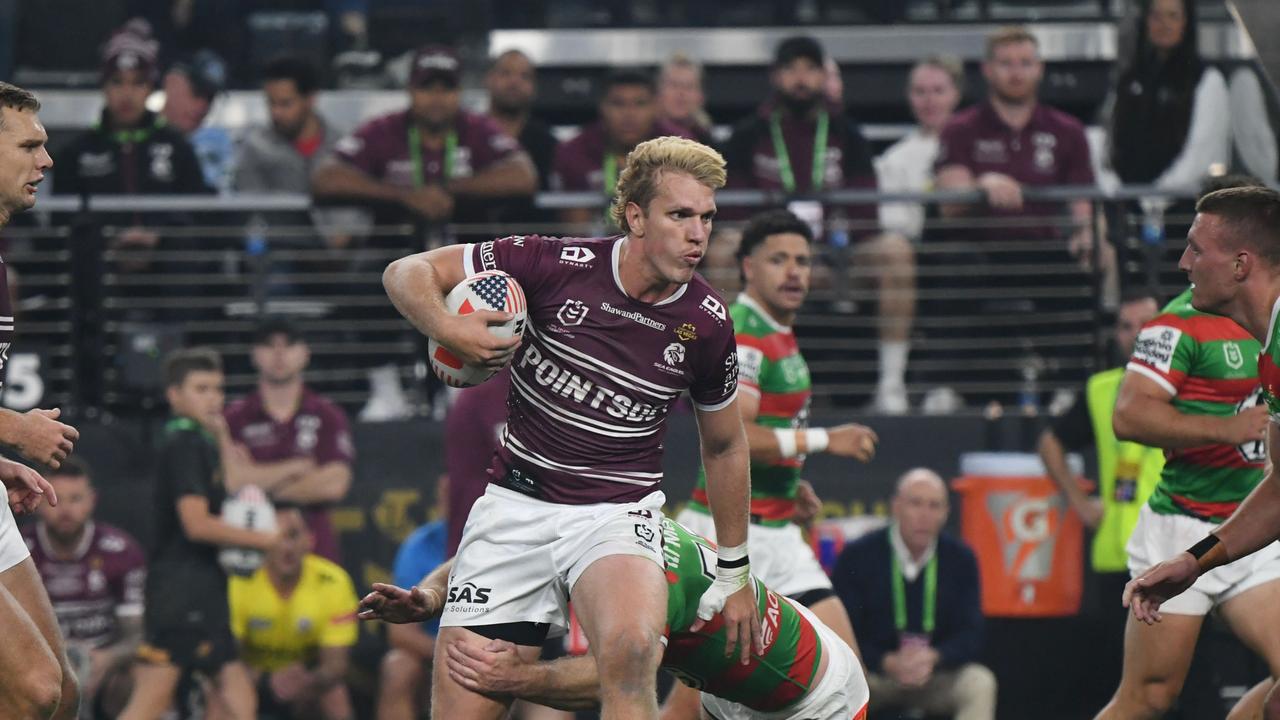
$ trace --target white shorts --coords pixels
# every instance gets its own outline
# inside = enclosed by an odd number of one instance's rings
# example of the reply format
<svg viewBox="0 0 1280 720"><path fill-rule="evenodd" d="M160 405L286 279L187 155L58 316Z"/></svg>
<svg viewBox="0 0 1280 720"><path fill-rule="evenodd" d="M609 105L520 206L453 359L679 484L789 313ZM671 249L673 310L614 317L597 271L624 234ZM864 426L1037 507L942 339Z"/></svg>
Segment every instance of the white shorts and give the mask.
<svg viewBox="0 0 1280 720"><path fill-rule="evenodd" d="M782 526L769 526L752 523L748 527L748 548L751 572L777 593L790 597L796 597L809 591L832 589L832 583L797 525L792 522ZM677 516L677 521L692 532L715 542L714 520L709 514L686 508Z"/></svg>
<svg viewBox="0 0 1280 720"><path fill-rule="evenodd" d="M568 629L568 595L585 569L596 560L611 555L635 555L651 559L660 569L664 567L661 542L662 507L666 499L662 492L653 492L636 503L569 505L546 502L491 484L473 507L468 517L449 581L449 591L441 621L442 626L472 626L525 622L550 624L549 637L561 636Z"/></svg>
<svg viewBox="0 0 1280 720"><path fill-rule="evenodd" d="M868 683L859 663L852 650L808 610L796 602L791 601L793 606L808 618L817 631L828 659L827 671L817 685L795 706L782 711L762 712L703 693L701 699L703 708L716 720L849 720L864 718L870 695Z"/></svg>
<svg viewBox="0 0 1280 720"><path fill-rule="evenodd" d="M1253 554L1212 570L1202 576L1185 592L1164 602L1159 609L1164 613L1204 616L1214 607L1251 588L1280 578L1280 544L1273 543ZM1135 577L1159 562L1171 558L1184 551L1218 527L1213 523L1184 515L1164 515L1157 513L1148 506L1144 506L1126 548L1130 575Z"/></svg>
<svg viewBox="0 0 1280 720"><path fill-rule="evenodd" d="M8 570L30 556L29 550L17 526L15 517L7 501L0 501L0 546L0 572Z"/></svg>

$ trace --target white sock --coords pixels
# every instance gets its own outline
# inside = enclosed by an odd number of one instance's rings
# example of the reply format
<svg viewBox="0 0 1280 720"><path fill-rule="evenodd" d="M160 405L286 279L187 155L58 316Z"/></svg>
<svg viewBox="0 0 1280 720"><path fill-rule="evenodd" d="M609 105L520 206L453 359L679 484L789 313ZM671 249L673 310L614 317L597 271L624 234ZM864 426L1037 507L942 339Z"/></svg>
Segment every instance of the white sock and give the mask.
<svg viewBox="0 0 1280 720"><path fill-rule="evenodd" d="M904 377L910 346L908 341L881 341L878 348L879 352L879 369L880 373L879 382L880 387L902 387L905 383Z"/></svg>

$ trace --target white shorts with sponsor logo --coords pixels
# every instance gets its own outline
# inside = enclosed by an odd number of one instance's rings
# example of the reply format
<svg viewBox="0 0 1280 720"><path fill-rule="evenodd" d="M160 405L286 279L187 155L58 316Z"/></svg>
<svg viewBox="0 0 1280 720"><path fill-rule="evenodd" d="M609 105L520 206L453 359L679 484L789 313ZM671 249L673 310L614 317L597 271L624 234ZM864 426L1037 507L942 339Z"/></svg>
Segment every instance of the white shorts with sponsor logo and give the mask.
<svg viewBox="0 0 1280 720"><path fill-rule="evenodd" d="M869 687L860 664L851 649L809 611L798 603L791 602L813 624L822 642L823 652L829 660L826 671L821 679L797 705L782 711L762 712L703 693L702 706L715 720L851 720L864 717L870 694Z"/></svg>
<svg viewBox="0 0 1280 720"><path fill-rule="evenodd" d="M768 526L751 523L748 530L748 549L751 572L777 593L790 597L798 596L809 591L831 589L832 584L798 526L792 523L781 526ZM714 520L709 514L686 508L678 514L677 521L692 532L715 542Z"/></svg>
<svg viewBox="0 0 1280 720"><path fill-rule="evenodd" d="M1216 606L1254 587L1280 578L1280 543L1273 543L1253 554L1212 570L1199 578L1190 589L1160 605L1160 611L1164 613L1203 616ZM1215 524L1185 515L1162 515L1145 505L1126 548L1129 557L1128 566L1132 576L1136 576L1159 562L1173 557L1195 544L1216 528Z"/></svg>
<svg viewBox="0 0 1280 720"><path fill-rule="evenodd" d="M449 581L449 591L440 625L445 626L473 626L521 622L550 623L550 636L562 635L568 627L568 595L585 569L596 560L611 555L635 555L648 558L663 569L661 531L663 492L653 492L638 502L569 505L546 502L491 484L470 511Z"/></svg>
<svg viewBox="0 0 1280 720"><path fill-rule="evenodd" d="M0 502L0 546L0 572L7 570L30 556L30 552L18 529L15 517L6 500Z"/></svg>

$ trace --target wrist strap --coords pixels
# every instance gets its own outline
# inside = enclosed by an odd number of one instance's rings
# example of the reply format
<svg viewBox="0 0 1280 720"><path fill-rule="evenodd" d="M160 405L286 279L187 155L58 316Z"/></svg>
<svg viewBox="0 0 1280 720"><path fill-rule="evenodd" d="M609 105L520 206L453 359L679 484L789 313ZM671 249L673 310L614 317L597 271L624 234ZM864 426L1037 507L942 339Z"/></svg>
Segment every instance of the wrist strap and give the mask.
<svg viewBox="0 0 1280 720"><path fill-rule="evenodd" d="M717 550L717 567L725 569L736 569L745 567L749 565L749 560L747 550L748 546L746 542L737 546L728 547L726 546L720 546Z"/></svg>
<svg viewBox="0 0 1280 720"><path fill-rule="evenodd" d="M797 431L790 429L775 429L774 433L777 439L779 447L779 452L782 458L790 458L795 457L798 453Z"/></svg>
<svg viewBox="0 0 1280 720"><path fill-rule="evenodd" d="M1214 547L1218 545L1220 541L1216 535L1210 534L1203 539L1192 546L1185 552L1189 553L1198 561Z"/></svg>
<svg viewBox="0 0 1280 720"><path fill-rule="evenodd" d="M812 428L804 431L806 442L806 453L808 454L821 452L827 449L829 442L829 436L827 430L820 428Z"/></svg>

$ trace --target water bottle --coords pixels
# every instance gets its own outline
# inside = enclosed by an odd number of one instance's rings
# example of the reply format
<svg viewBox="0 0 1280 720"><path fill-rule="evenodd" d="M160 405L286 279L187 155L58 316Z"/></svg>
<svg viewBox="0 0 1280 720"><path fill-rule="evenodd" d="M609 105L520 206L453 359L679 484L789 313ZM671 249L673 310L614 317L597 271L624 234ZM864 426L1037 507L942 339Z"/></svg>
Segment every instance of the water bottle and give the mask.
<svg viewBox="0 0 1280 720"><path fill-rule="evenodd" d="M1158 247L1163 246L1165 239L1165 230L1164 215L1166 204L1163 199L1155 198L1145 198L1139 202L1142 209L1142 218L1140 232L1140 237L1145 245Z"/></svg>
<svg viewBox="0 0 1280 720"><path fill-rule="evenodd" d="M1033 352L1029 352L1024 358L1020 368L1022 379L1018 397L1018 403L1023 415L1034 416L1039 413L1040 394L1038 381L1044 370L1044 360Z"/></svg>

